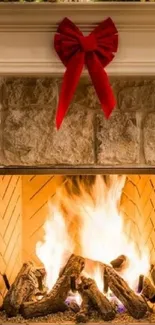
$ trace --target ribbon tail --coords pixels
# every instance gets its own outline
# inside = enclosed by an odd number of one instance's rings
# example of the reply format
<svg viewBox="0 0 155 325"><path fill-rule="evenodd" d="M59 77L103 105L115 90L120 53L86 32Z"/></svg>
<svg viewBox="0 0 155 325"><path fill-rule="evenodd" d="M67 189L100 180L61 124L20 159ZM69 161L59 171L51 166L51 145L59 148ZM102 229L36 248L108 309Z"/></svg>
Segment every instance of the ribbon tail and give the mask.
<svg viewBox="0 0 155 325"><path fill-rule="evenodd" d="M78 52L69 60L66 71L64 75L60 93L59 101L57 110L56 119L56 123L57 129L59 129L68 109L68 107L71 101L77 86L80 76L81 75L84 63L84 53L80 52Z"/></svg>
<svg viewBox="0 0 155 325"><path fill-rule="evenodd" d="M103 67L96 54L94 53L88 53L86 57L86 63L89 73L90 76L95 89L101 104L102 110L103 110L106 117L107 118L109 118L116 104L112 89L109 82L108 77L106 73L103 68Z"/></svg>

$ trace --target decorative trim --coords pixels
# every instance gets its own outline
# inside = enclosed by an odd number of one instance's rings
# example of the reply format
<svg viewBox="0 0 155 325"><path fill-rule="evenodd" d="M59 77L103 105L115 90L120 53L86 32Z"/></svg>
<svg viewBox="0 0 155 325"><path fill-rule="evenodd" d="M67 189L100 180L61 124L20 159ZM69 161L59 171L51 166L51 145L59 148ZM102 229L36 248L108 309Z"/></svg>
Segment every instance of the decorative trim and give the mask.
<svg viewBox="0 0 155 325"><path fill-rule="evenodd" d="M3 75L62 75L64 68L53 49L52 40L58 23L66 16L76 23L84 33L88 33L101 21L110 16L116 25L119 32L119 51L114 60L107 68L107 72L112 76L128 76L132 75L145 76L151 76L155 75L155 3L133 2L98 2L90 3L23 3L0 3L0 74ZM84 74L88 73L84 70Z"/></svg>
<svg viewBox="0 0 155 325"><path fill-rule="evenodd" d="M51 175L49 174L56 175L83 175L110 174L123 174L127 175L138 174L142 175L143 174L145 175L150 174L155 175L155 167L145 167L147 166L134 167L130 166L126 167L126 166L122 167L108 166L110 167L104 166L100 167L86 166L80 167L82 166L59 166L51 167L25 166L17 166L15 167L1 167L0 170L0 175Z"/></svg>

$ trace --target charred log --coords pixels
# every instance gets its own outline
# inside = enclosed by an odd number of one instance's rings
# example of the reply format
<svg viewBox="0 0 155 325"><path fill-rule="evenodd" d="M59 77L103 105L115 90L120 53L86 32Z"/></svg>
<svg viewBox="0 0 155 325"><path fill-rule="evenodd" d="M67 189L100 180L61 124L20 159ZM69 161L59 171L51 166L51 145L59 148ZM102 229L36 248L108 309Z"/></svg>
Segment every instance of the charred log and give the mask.
<svg viewBox="0 0 155 325"><path fill-rule="evenodd" d="M125 280L120 277L112 267L106 266L105 266L108 278L108 283L109 287L111 290L115 295L122 303L129 313L133 318L138 319L143 318L147 311L147 305L145 301L142 297L135 294L133 290L129 287Z"/></svg>
<svg viewBox="0 0 155 325"><path fill-rule="evenodd" d="M46 274L45 268L40 268L36 269L36 270L35 274L38 281L38 288L40 292L44 292L44 294L47 290L47 288L45 288L44 281Z"/></svg>
<svg viewBox="0 0 155 325"><path fill-rule="evenodd" d="M80 307L79 306L75 301L71 301L70 303L67 303L68 306L70 310L71 310L75 313L78 313L80 311Z"/></svg>
<svg viewBox="0 0 155 325"><path fill-rule="evenodd" d="M76 322L79 323L86 323L88 321L90 309L90 300L88 296L87 295L83 295L83 299L80 310L76 315Z"/></svg>
<svg viewBox="0 0 155 325"><path fill-rule="evenodd" d="M11 289L10 288L10 284L6 274L2 274L3 279L7 290Z"/></svg>
<svg viewBox="0 0 155 325"><path fill-rule="evenodd" d="M93 280L89 278L82 277L81 279L82 281L81 286L79 290L79 292L81 292L82 297L85 296L89 298L89 300L96 309L98 310L102 317L105 321L111 320L115 318L115 313L116 313L112 305L108 299L100 292L94 280Z"/></svg>
<svg viewBox="0 0 155 325"><path fill-rule="evenodd" d="M71 276L71 280L70 278L71 283L69 284L71 284L71 288L72 292L75 292L76 290L76 277L75 276Z"/></svg>
<svg viewBox="0 0 155 325"><path fill-rule="evenodd" d="M20 311L24 318L37 317L42 316L60 311L65 311L68 307L65 303L65 301L67 297L71 287L71 277L74 276L76 280L79 276L84 267L84 260L83 258L78 256L72 255L69 259L66 265L53 288L49 294L39 302L28 303L24 303L22 306Z"/></svg>
<svg viewBox="0 0 155 325"><path fill-rule="evenodd" d="M84 290L85 285L84 280L85 282L85 278L83 278L82 277L81 282L78 286L78 291L80 295L82 298L82 302L81 307L79 312L76 316L76 322L79 323L86 323L88 321L90 310L92 310L92 303L87 293L88 292Z"/></svg>
<svg viewBox="0 0 155 325"><path fill-rule="evenodd" d="M125 269L128 265L128 261L126 256L124 255L120 255L120 256L116 258L117 259L111 261L110 263L114 269L118 271L119 272L120 272Z"/></svg>
<svg viewBox="0 0 155 325"><path fill-rule="evenodd" d="M85 270L88 274L94 271L96 270L94 269L99 269L101 273L102 275L103 273L103 281L104 285L103 292L106 294L108 291L108 277L106 273L106 269L105 264L101 262L88 259L85 259ZM120 255L119 257L109 263L112 265L112 266L118 273L124 270L128 265L128 260L126 256L124 255Z"/></svg>
<svg viewBox="0 0 155 325"><path fill-rule="evenodd" d="M1 292L0 293L0 311L3 311L4 310L3 305L3 296Z"/></svg>
<svg viewBox="0 0 155 325"><path fill-rule="evenodd" d="M105 268L103 272L103 277L104 289L103 290L105 294L108 292L108 278L107 273Z"/></svg>
<svg viewBox="0 0 155 325"><path fill-rule="evenodd" d="M144 276L145 275L141 275L139 276L138 289L138 293L141 293L143 288Z"/></svg>
<svg viewBox="0 0 155 325"><path fill-rule="evenodd" d="M28 262L29 263L24 263L14 282L11 286L4 299L3 303L3 307L9 317L15 316L18 314L20 307L23 302L27 301L29 296L35 291L38 286L38 282L35 273L36 269L34 267L32 263Z"/></svg>
<svg viewBox="0 0 155 325"><path fill-rule="evenodd" d="M154 303L155 301L155 287L152 283L150 279L144 276L143 277L143 284L141 294L147 299L151 302Z"/></svg>
<svg viewBox="0 0 155 325"><path fill-rule="evenodd" d="M154 286L155 284L155 267L152 263L150 271L151 278L153 282Z"/></svg>
<svg viewBox="0 0 155 325"><path fill-rule="evenodd" d="M49 296L46 297L39 301L30 302L26 302L21 306L20 311L21 314L25 319L32 318L36 317L45 316L52 313L62 312L66 312L64 311L68 310L68 306L65 303L58 299L54 299L53 297Z"/></svg>

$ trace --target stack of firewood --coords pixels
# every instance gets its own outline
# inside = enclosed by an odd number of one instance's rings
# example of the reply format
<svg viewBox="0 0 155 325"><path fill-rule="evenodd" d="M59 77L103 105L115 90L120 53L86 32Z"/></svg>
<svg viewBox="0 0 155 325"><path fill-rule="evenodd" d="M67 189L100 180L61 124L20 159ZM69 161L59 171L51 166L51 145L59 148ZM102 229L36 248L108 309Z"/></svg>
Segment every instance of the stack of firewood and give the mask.
<svg viewBox="0 0 155 325"><path fill-rule="evenodd" d="M138 289L139 293L137 294L131 289L125 280L121 277L120 273L127 263L125 256L121 256L111 262L111 265L107 265L99 262L95 262L73 254L69 259L67 263L61 271L57 280L54 286L50 292L48 292L44 284L46 275L44 268L40 269L35 268L32 262L24 263L14 282L8 290L3 302L3 309L10 318L20 313L25 318L30 318L48 315L48 314L65 311L74 306L67 304L67 299L71 292L77 292L81 295L82 301L81 306L74 309L76 313L76 322L87 322L89 318L89 315L92 310L97 310L103 320L107 321L115 318L117 312L117 308L113 301L109 300L106 294L109 288L114 295L123 305L130 315L136 319L143 318L149 309L148 301L155 302L155 287L149 279L140 275ZM104 285L103 294L98 288L94 280L85 276L90 264L90 262L99 266L103 273Z"/></svg>

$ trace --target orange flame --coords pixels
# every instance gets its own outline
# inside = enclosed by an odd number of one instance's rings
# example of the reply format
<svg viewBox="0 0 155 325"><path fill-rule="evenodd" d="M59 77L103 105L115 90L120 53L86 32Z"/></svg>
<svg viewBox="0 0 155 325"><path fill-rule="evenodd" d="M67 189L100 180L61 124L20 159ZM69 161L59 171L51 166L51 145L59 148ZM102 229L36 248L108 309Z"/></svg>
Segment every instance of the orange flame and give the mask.
<svg viewBox="0 0 155 325"><path fill-rule="evenodd" d="M140 253L137 249L135 243L130 241L124 230L123 218L119 213L119 203L126 178L125 176L115 176L109 177L109 181L107 185L101 176L96 176L95 182L89 191L81 184L79 184L79 190L78 194L74 193L64 195L63 191L60 190L58 197L60 203L50 207L50 215L44 227L45 235L43 243L37 243L36 249L36 253L45 266L47 273L47 285L50 291L58 277L61 267L65 262L68 255L74 252L74 244L68 231L62 211L60 206L62 202L65 207L68 214L73 216L73 211L76 211L81 224L79 236L80 239L81 255L90 259L108 264L114 259L123 254L128 257L129 261L128 268L123 271L122 275L131 288L135 289L139 275L142 274L146 275L149 270L149 254L147 249L142 244L140 247ZM99 268L97 268L87 275L95 279L99 289L103 292L103 276ZM75 217L72 217L70 222L73 222Z"/></svg>

